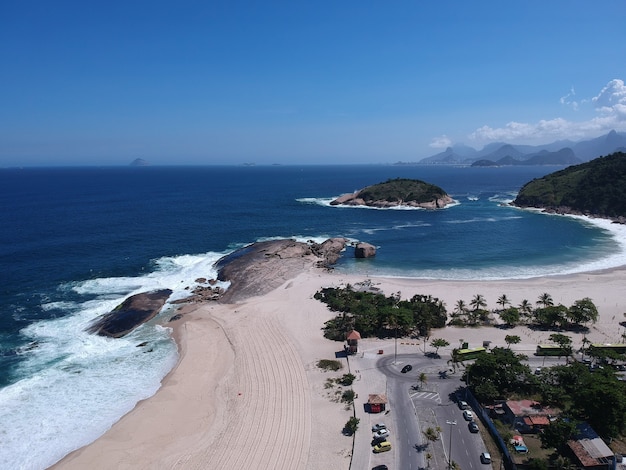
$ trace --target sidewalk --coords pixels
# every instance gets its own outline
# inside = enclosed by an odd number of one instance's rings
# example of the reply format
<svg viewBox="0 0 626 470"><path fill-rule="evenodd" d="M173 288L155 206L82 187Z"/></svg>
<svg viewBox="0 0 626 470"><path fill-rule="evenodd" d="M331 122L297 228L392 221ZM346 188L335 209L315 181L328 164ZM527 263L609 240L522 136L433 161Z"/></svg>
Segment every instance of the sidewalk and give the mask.
<svg viewBox="0 0 626 470"><path fill-rule="evenodd" d="M393 342L369 341L365 340L359 343L360 351L348 359L350 371L356 378L353 384L353 389L357 396L354 401L356 417L360 420L358 429L355 435L353 454L350 469L359 470L369 469L377 465L386 464L391 468L395 468L395 451L394 446L395 424L391 416L385 412L372 414L366 412L364 406L367 402L369 394L382 393L387 394L387 383L386 376L376 370L376 363L381 356L377 353L381 349L387 353L393 350ZM385 423L391 432L390 441L392 445L392 451L379 454L373 453L371 427L378 422ZM388 403L385 410L390 410L393 404Z"/></svg>

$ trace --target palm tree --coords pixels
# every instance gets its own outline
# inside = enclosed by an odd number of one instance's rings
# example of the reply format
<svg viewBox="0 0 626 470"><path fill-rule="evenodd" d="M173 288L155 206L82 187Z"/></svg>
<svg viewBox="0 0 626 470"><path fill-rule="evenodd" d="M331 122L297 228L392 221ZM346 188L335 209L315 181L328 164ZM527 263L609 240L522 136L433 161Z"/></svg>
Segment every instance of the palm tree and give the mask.
<svg viewBox="0 0 626 470"><path fill-rule="evenodd" d="M485 298L480 294L478 294L474 296L474 298L470 301L470 305L474 308L474 311L476 311L483 308L487 306L487 304Z"/></svg>
<svg viewBox="0 0 626 470"><path fill-rule="evenodd" d="M529 318L532 312L532 305L527 299L523 299L518 308L519 308L520 313L525 317L523 318Z"/></svg>
<svg viewBox="0 0 626 470"><path fill-rule="evenodd" d="M423 372L419 375L418 379L421 385L420 386L422 387L427 383L428 379L427 375Z"/></svg>
<svg viewBox="0 0 626 470"><path fill-rule="evenodd" d="M510 304L510 302L506 295L504 294L498 298L497 302L502 308L503 310L506 306L506 305Z"/></svg>
<svg viewBox="0 0 626 470"><path fill-rule="evenodd" d="M466 314L467 312L467 306L464 300L460 299L462 300L457 300L453 313L455 315L461 316Z"/></svg>
<svg viewBox="0 0 626 470"><path fill-rule="evenodd" d="M544 293L539 296L539 298L537 302L536 301L537 305L543 306L545 308L555 305L551 296L551 295L547 293Z"/></svg>

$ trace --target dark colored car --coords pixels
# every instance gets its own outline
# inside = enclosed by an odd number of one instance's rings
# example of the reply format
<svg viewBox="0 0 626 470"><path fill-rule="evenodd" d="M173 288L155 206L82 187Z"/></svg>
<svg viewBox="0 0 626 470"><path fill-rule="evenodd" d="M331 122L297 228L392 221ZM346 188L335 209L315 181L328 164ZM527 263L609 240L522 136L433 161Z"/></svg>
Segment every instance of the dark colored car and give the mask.
<svg viewBox="0 0 626 470"><path fill-rule="evenodd" d="M371 445L374 446L375 446L383 442L388 438L384 437L376 437L372 440Z"/></svg>
<svg viewBox="0 0 626 470"><path fill-rule="evenodd" d="M472 421L468 423L468 425L469 431L473 433L477 433L479 432L479 428L476 422L474 421Z"/></svg>
<svg viewBox="0 0 626 470"><path fill-rule="evenodd" d="M405 365L401 370L402 373L406 373L412 370L412 366L410 365Z"/></svg>
<svg viewBox="0 0 626 470"><path fill-rule="evenodd" d="M377 466L372 468L372 470L388 470L388 467L385 465L379 465Z"/></svg>

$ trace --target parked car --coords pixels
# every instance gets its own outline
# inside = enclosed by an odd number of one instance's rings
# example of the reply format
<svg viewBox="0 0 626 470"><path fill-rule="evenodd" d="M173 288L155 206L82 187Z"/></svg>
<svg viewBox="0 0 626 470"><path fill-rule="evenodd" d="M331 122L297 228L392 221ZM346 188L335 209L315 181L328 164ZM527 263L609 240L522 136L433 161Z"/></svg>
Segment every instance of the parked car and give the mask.
<svg viewBox="0 0 626 470"><path fill-rule="evenodd" d="M383 423L378 423L372 426L372 432L374 432L378 431L382 429L386 429L386 425Z"/></svg>
<svg viewBox="0 0 626 470"><path fill-rule="evenodd" d="M474 421L470 421L468 424L469 431L473 433L477 433L479 432L479 428L476 422Z"/></svg>
<svg viewBox="0 0 626 470"><path fill-rule="evenodd" d="M407 364L401 370L402 373L406 373L412 370L412 366Z"/></svg>
<svg viewBox="0 0 626 470"><path fill-rule="evenodd" d="M535 375L540 375L542 370L542 368L541 367L537 367L534 372Z"/></svg>
<svg viewBox="0 0 626 470"><path fill-rule="evenodd" d="M466 421L473 421L474 417L472 411L468 410L464 410L463 412L463 416Z"/></svg>
<svg viewBox="0 0 626 470"><path fill-rule="evenodd" d="M388 441L384 441L374 447L373 452L375 453L379 453L389 451L391 450L391 443Z"/></svg>
<svg viewBox="0 0 626 470"><path fill-rule="evenodd" d="M385 438L389 436L390 434L388 429L384 428L379 430L374 433L374 438L385 437Z"/></svg>
<svg viewBox="0 0 626 470"><path fill-rule="evenodd" d="M372 470L388 470L388 466L386 465L379 465L377 466L372 468Z"/></svg>
<svg viewBox="0 0 626 470"><path fill-rule="evenodd" d="M459 401L458 403L459 409L464 410L468 409L469 407L468 403L465 401Z"/></svg>
<svg viewBox="0 0 626 470"><path fill-rule="evenodd" d="M484 452L480 454L480 457L481 463L486 464L490 464L491 462L490 452Z"/></svg>
<svg viewBox="0 0 626 470"><path fill-rule="evenodd" d="M377 445L381 443L382 442L386 441L388 439L385 437L374 437L371 443L372 447Z"/></svg>

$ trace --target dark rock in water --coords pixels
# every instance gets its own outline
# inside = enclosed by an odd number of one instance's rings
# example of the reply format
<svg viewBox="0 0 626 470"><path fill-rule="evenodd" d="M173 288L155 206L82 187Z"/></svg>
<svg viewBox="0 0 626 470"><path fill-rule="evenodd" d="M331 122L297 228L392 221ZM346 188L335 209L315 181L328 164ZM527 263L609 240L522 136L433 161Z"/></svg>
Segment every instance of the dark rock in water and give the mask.
<svg viewBox="0 0 626 470"><path fill-rule="evenodd" d="M361 242L356 245L355 250L355 258L367 258L374 257L376 253L376 249L372 244Z"/></svg>
<svg viewBox="0 0 626 470"><path fill-rule="evenodd" d="M102 316L91 324L86 331L100 335L118 338L124 336L133 330L138 326L148 321L158 314L173 291L169 289L163 289L139 294L130 297L112 311Z"/></svg>

